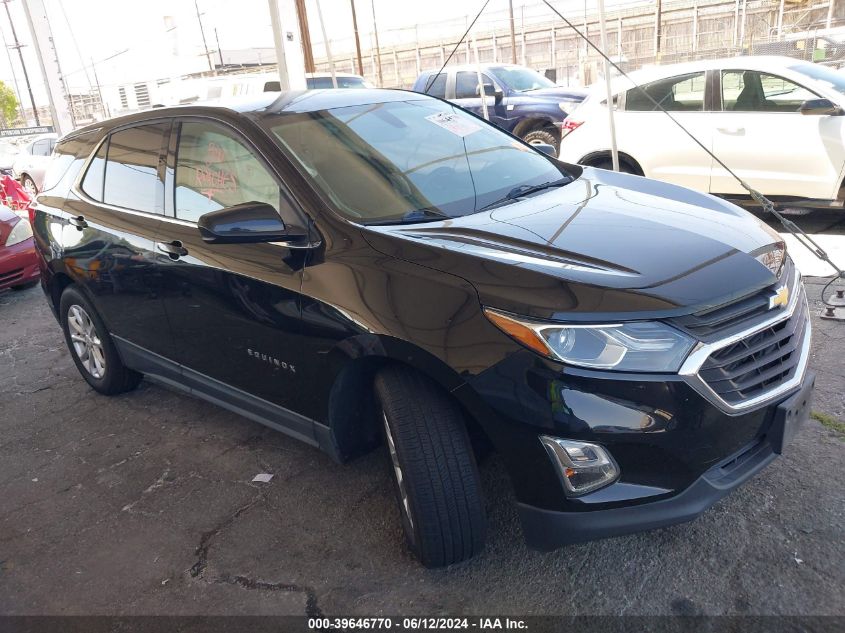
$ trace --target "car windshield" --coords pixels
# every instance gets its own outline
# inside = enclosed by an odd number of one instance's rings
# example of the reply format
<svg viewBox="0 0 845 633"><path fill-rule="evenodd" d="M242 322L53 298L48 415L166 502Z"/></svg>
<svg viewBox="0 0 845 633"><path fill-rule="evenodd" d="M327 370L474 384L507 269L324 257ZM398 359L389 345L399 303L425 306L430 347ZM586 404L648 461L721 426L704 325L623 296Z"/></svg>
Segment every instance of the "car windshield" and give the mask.
<svg viewBox="0 0 845 633"><path fill-rule="evenodd" d="M355 89L370 88L371 86L364 81L363 78L355 76L344 76L336 75L337 87L343 89ZM331 75L326 77L313 77L307 78L306 82L309 89L332 89L334 86Z"/></svg>
<svg viewBox="0 0 845 633"><path fill-rule="evenodd" d="M545 88L552 88L556 87L554 83L543 75L531 69L516 67L494 67L489 70L495 75L512 90L522 92Z"/></svg>
<svg viewBox="0 0 845 633"><path fill-rule="evenodd" d="M412 222L463 216L518 197L513 191L541 191L536 186L561 186L572 178L559 164L496 128L448 103L428 98L418 100L398 101L341 107L310 112L276 114L264 120L270 131L339 212L353 221L363 223Z"/></svg>
<svg viewBox="0 0 845 633"><path fill-rule="evenodd" d="M798 72L811 78L836 91L841 94L845 95L845 74L833 70L827 67L818 64L802 63L790 67L791 70Z"/></svg>

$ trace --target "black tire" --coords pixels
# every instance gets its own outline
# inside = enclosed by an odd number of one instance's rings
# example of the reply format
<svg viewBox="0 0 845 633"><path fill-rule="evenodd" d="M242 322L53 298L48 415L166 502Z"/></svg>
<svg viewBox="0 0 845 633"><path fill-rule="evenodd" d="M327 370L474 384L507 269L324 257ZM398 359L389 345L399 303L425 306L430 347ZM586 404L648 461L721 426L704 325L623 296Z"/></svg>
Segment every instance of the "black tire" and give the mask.
<svg viewBox="0 0 845 633"><path fill-rule="evenodd" d="M121 360L111 337L100 316L85 296L75 286L69 286L63 292L60 303L60 319L66 342L72 358L82 376L94 390L105 395L115 395L136 389L142 378L141 374L124 366ZM71 335L70 313L73 308L80 308L93 326L93 337L97 342L101 352L99 356L103 359L103 371L99 372L88 368L75 347ZM74 314L80 314L75 309ZM92 359L96 356L89 354Z"/></svg>
<svg viewBox="0 0 845 633"><path fill-rule="evenodd" d="M21 177L21 185L32 195L37 195L39 192L37 187L33 179L29 175L25 174Z"/></svg>
<svg viewBox="0 0 845 633"><path fill-rule="evenodd" d="M605 158L593 162L590 166L601 169L613 171L613 167L612 158ZM620 160L619 168L619 172L634 175L640 175L626 162Z"/></svg>
<svg viewBox="0 0 845 633"><path fill-rule="evenodd" d="M522 139L529 144L540 143L545 143L553 146L558 153L559 151L560 142L555 134L548 130L543 128L531 130L522 136Z"/></svg>
<svg viewBox="0 0 845 633"><path fill-rule="evenodd" d="M20 285L13 286L10 288L14 291L23 291L32 288L38 284L38 280L33 281Z"/></svg>
<svg viewBox="0 0 845 633"><path fill-rule="evenodd" d="M479 474L461 411L430 379L408 368L395 366L379 370L375 380L375 389L379 405L380 423L384 428L393 468L393 477L408 546L424 566L431 568L447 566L470 558L483 549L486 535L486 520Z"/></svg>

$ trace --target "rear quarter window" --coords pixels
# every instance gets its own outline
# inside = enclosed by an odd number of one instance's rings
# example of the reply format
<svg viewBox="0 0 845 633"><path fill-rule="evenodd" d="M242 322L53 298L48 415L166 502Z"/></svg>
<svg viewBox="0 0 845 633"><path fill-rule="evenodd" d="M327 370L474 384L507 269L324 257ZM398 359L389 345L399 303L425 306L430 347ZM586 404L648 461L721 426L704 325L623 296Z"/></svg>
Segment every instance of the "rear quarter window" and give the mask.
<svg viewBox="0 0 845 633"><path fill-rule="evenodd" d="M55 147L54 156L46 171L42 191L52 193L50 195L67 196L73 183L78 176L80 171L86 160L93 150L100 135L100 130L93 130L88 132L76 135L60 140Z"/></svg>

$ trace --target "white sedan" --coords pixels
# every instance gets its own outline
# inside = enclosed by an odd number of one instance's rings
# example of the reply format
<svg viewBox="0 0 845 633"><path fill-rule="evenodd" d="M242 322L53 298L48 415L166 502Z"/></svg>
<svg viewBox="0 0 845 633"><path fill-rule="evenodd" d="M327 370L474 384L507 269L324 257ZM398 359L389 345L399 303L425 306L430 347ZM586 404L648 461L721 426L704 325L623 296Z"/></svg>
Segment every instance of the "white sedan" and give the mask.
<svg viewBox="0 0 845 633"><path fill-rule="evenodd" d="M804 206L841 207L845 198L845 76L825 66L783 57L741 57L651 68L629 74L634 83L622 77L613 81L612 90L621 170L739 200L748 198L740 184L654 105L648 94L749 185L773 199ZM611 167L606 87L596 85L588 98L563 122L566 133L560 148L560 160L606 168Z"/></svg>

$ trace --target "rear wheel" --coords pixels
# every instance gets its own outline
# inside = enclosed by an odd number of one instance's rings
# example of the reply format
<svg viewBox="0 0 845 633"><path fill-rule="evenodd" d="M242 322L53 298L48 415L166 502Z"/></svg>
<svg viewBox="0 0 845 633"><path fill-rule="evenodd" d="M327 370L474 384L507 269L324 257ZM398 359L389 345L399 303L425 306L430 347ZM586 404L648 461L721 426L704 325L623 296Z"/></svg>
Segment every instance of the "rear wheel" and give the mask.
<svg viewBox="0 0 845 633"><path fill-rule="evenodd" d="M69 286L62 295L60 305L60 317L67 345L78 370L91 387L105 395L113 395L133 390L139 383L143 375L124 366L118 354L113 341L99 315L89 301L77 288Z"/></svg>
<svg viewBox="0 0 845 633"><path fill-rule="evenodd" d="M454 402L427 378L408 368L396 366L383 369L376 375L375 388L380 407L379 414L390 456L394 481L407 542L411 550L426 567L442 567L468 559L483 549L486 533L486 521L479 475L461 411Z"/></svg>

